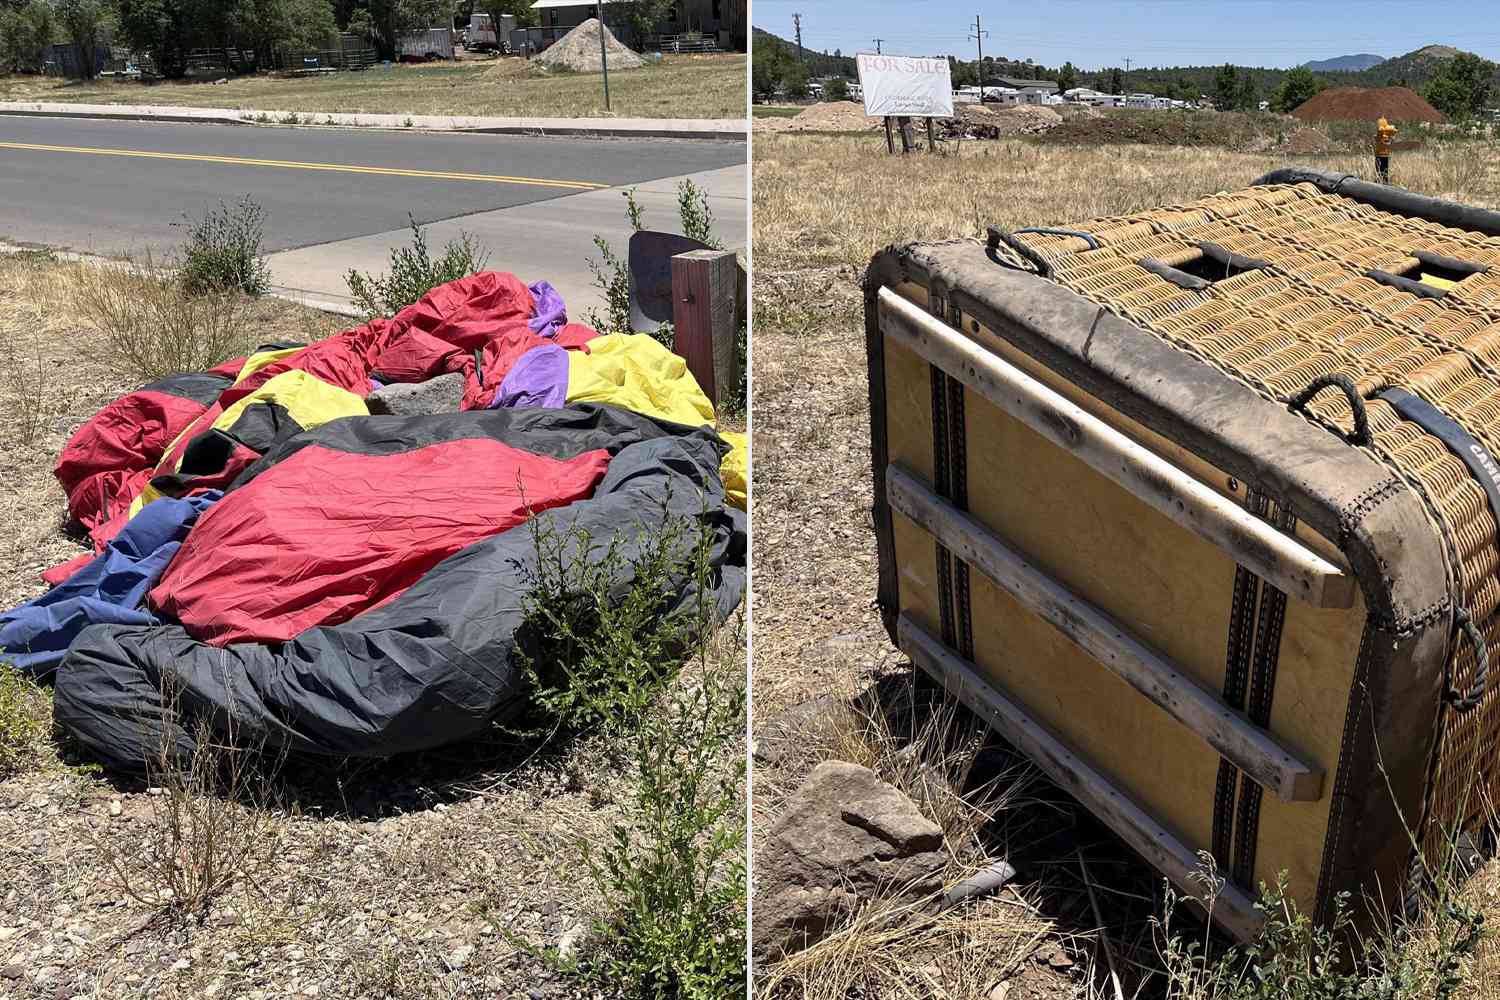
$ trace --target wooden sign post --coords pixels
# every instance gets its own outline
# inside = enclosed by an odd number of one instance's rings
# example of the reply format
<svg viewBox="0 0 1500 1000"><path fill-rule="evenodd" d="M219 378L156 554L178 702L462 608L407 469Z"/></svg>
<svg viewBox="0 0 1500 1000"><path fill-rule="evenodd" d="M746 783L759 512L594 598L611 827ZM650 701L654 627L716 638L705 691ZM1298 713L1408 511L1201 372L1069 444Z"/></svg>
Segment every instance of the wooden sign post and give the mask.
<svg viewBox="0 0 1500 1000"><path fill-rule="evenodd" d="M721 398L739 382L738 361L735 345L740 309L740 270L736 254L731 251L697 250L672 257L672 290L674 305L674 352L683 358L699 386L716 406Z"/></svg>

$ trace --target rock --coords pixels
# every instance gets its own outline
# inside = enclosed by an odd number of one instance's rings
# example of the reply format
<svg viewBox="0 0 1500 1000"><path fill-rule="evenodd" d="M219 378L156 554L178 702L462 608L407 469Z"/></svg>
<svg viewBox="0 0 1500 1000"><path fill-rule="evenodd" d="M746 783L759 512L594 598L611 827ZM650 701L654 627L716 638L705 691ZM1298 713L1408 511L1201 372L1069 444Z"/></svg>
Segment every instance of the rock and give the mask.
<svg viewBox="0 0 1500 1000"><path fill-rule="evenodd" d="M852 912L866 899L895 892L917 897L940 892L945 861L942 829L922 815L910 799L866 768L838 760L821 763L789 800L770 830L756 863L754 951L760 959L773 959L803 948L824 936L841 916Z"/></svg>
<svg viewBox="0 0 1500 1000"><path fill-rule="evenodd" d="M123 812L123 803L118 799L114 799L110 801L108 808L109 815L112 817L119 817Z"/></svg>
<svg viewBox="0 0 1500 1000"><path fill-rule="evenodd" d="M838 713L851 711L845 701L832 695L824 695L802 702L772 716L755 736L753 754L759 763L776 765L795 757L796 747L807 744L807 735L826 727L828 720Z"/></svg>
<svg viewBox="0 0 1500 1000"><path fill-rule="evenodd" d="M1008 981L1003 981L994 985L987 995L987 1000L1006 1000L1011 990L1011 983Z"/></svg>
<svg viewBox="0 0 1500 1000"><path fill-rule="evenodd" d="M462 374L454 373L440 376L421 383L397 383L377 389L368 396L366 402L371 413L409 416L456 412L460 409L465 385L465 378Z"/></svg>
<svg viewBox="0 0 1500 1000"><path fill-rule="evenodd" d="M475 950L473 946L465 944L457 947L447 955L445 960L450 969L455 970L462 969L472 956Z"/></svg>
<svg viewBox="0 0 1500 1000"><path fill-rule="evenodd" d="M568 960L574 956L586 933L586 926L581 923L576 923L563 933L557 944L557 954L559 959Z"/></svg>

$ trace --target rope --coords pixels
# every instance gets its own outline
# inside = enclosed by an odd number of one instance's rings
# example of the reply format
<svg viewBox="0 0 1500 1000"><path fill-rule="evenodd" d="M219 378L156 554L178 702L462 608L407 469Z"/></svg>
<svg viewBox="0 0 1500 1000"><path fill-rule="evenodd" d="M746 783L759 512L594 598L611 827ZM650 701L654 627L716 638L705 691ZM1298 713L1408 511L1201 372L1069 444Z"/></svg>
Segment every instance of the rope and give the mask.
<svg viewBox="0 0 1500 1000"><path fill-rule="evenodd" d="M1336 387L1343 391L1349 402L1353 414L1354 430L1346 439L1355 446L1367 446L1371 444L1368 416L1365 403L1353 381L1344 375L1334 373L1316 378L1287 402L1292 412L1300 412L1323 388Z"/></svg>
<svg viewBox="0 0 1500 1000"><path fill-rule="evenodd" d="M1481 704L1486 690L1489 667L1486 641L1466 608L1458 608L1454 618L1459 629L1469 640L1475 650L1477 665L1469 692L1461 695L1452 685L1451 675L1446 682L1447 689L1444 696L1454 710L1461 714L1466 714Z"/></svg>

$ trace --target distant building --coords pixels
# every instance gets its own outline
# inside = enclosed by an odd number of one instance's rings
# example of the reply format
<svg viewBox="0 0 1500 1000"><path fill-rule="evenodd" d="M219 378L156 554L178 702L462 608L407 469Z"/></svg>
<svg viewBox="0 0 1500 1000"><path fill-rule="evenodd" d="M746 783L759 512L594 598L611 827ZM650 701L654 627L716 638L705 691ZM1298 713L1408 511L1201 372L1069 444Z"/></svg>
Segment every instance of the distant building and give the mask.
<svg viewBox="0 0 1500 1000"><path fill-rule="evenodd" d="M701 34L722 49L731 49L744 34L744 3L732 3L728 0L678 0L656 26L655 39L660 39L664 47L667 39L680 35ZM595 17L598 7L595 2L580 2L576 0L536 0L531 6L539 15L542 39L549 45L584 21ZM635 43L617 10L626 0L603 0L604 23L626 44Z"/></svg>
<svg viewBox="0 0 1500 1000"><path fill-rule="evenodd" d="M1057 90L1057 84L1055 80L1030 79L1002 76L997 77L987 76L985 84L995 83L1014 90L1023 91L1029 89L1045 89L1055 94Z"/></svg>

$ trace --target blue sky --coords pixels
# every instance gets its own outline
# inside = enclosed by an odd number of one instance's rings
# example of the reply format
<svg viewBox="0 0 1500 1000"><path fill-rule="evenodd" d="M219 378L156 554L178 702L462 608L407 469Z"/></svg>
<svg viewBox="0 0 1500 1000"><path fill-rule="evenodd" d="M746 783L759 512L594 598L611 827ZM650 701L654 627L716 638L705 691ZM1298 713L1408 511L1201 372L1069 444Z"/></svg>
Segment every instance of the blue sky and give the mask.
<svg viewBox="0 0 1500 1000"><path fill-rule="evenodd" d="M1474 0L1464 3L1435 0L1048 0L1009 0L1000 4L968 0L909 0L902 2L839 0L751 0L751 23L788 39L794 38L793 12L801 12L804 45L815 50L874 51L873 38L882 36L884 52L911 55L951 54L973 58L976 44L968 38L977 11L989 36L983 40L986 53L1056 66L1068 60L1084 70L1123 65L1129 56L1132 67L1220 64L1290 67L1311 60L1365 52L1391 57L1431 44L1450 44L1500 62L1500 0Z"/></svg>

